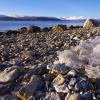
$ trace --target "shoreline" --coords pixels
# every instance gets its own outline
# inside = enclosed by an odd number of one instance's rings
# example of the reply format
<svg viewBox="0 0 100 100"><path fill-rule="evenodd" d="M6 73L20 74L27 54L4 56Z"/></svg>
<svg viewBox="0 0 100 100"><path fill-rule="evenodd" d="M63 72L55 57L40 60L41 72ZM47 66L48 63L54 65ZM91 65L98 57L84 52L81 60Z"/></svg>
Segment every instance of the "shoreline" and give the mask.
<svg viewBox="0 0 100 100"><path fill-rule="evenodd" d="M73 21L48 21L50 22L46 21L8 21L10 22L6 21L0 21L0 26L1 24L0 31L4 31L12 29L10 30L16 30L22 27L27 27L31 25L35 25L41 27L42 28L46 27L50 27L55 26L60 24L69 26L72 25L79 26L77 25L81 26L80 25L82 26L83 22L77 21L79 22Z"/></svg>
<svg viewBox="0 0 100 100"><path fill-rule="evenodd" d="M59 25L54 25L45 27L41 27L34 25L30 25L26 27L23 26L23 27L16 29L9 29L2 31L0 31L0 33L1 33L9 31L16 31L16 33L19 29L20 30L24 28L27 28L28 31L29 26L34 26L39 27L41 32L43 32L43 29L48 28L49 29L56 26L59 26L63 29L62 31L71 30L75 29L82 28L82 25L70 25L58 24ZM67 28L65 29L62 28ZM52 31L51 29L50 31ZM37 32L38 32L38 31L37 30Z"/></svg>

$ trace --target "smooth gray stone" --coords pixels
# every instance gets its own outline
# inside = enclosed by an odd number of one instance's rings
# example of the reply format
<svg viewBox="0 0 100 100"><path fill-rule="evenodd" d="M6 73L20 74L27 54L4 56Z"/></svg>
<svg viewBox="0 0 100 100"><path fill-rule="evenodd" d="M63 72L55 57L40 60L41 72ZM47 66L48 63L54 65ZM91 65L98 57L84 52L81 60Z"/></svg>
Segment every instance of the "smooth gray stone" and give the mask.
<svg viewBox="0 0 100 100"><path fill-rule="evenodd" d="M69 83L68 86L69 89L73 89L75 84L76 84L77 80L76 78L71 78Z"/></svg>
<svg viewBox="0 0 100 100"><path fill-rule="evenodd" d="M1 83L5 83L15 80L19 75L23 70L24 72L24 68L23 67L11 66L13 67L6 68L4 71L0 72L0 81Z"/></svg>
<svg viewBox="0 0 100 100"><path fill-rule="evenodd" d="M37 75L33 75L30 80L29 83L25 85L20 88L19 93L22 97L23 95L28 98L34 94L35 92L36 94L36 92L39 88L42 83L42 81L41 77Z"/></svg>
<svg viewBox="0 0 100 100"><path fill-rule="evenodd" d="M61 100L61 99L58 93L54 92L50 92L50 94L49 92L43 100Z"/></svg>

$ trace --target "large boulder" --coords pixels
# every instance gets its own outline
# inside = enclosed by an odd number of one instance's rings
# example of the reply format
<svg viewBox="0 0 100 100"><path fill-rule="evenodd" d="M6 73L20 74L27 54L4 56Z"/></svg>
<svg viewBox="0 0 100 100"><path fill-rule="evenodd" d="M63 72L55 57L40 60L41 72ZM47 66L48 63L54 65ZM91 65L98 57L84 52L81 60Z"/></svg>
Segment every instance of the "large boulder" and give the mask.
<svg viewBox="0 0 100 100"><path fill-rule="evenodd" d="M28 27L28 29L29 33L40 32L41 30L41 28L37 26L32 25Z"/></svg>
<svg viewBox="0 0 100 100"><path fill-rule="evenodd" d="M48 32L52 30L48 27L45 27L41 30L44 32Z"/></svg>
<svg viewBox="0 0 100 100"><path fill-rule="evenodd" d="M84 24L83 27L84 28L89 29L93 27L98 27L100 25L99 22L98 22L95 20L91 19L87 19Z"/></svg>
<svg viewBox="0 0 100 100"><path fill-rule="evenodd" d="M63 28L60 26L53 26L52 29L53 32L59 32L63 31Z"/></svg>
<svg viewBox="0 0 100 100"><path fill-rule="evenodd" d="M18 30L19 33L23 33L27 32L27 28L25 27L23 27L19 29Z"/></svg>

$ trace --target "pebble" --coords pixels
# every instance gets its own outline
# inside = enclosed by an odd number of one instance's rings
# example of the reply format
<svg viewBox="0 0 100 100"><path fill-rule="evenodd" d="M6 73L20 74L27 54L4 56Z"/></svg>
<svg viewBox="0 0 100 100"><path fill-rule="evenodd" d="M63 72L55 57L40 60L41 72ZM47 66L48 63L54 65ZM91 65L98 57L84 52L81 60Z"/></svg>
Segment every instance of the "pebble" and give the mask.
<svg viewBox="0 0 100 100"><path fill-rule="evenodd" d="M59 64L54 64L51 68L52 73L56 73L65 74L68 72L68 66L67 66L64 64L57 63ZM54 63L55 63L55 62L54 61Z"/></svg>
<svg viewBox="0 0 100 100"><path fill-rule="evenodd" d="M100 78L100 67L99 66L95 67L91 66L87 66L86 68L85 66L85 71L87 76L90 78Z"/></svg>
<svg viewBox="0 0 100 100"><path fill-rule="evenodd" d="M95 81L96 85L96 88L99 89L100 89L100 79L98 77Z"/></svg>
<svg viewBox="0 0 100 100"><path fill-rule="evenodd" d="M80 83L80 88L81 88L85 91L87 91L88 87L88 82L85 80L81 80Z"/></svg>
<svg viewBox="0 0 100 100"><path fill-rule="evenodd" d="M27 84L24 86L20 88L18 92L16 92L16 96L17 96L21 99L25 98L26 99L27 99L35 93L38 88L39 90L39 86L40 86L42 81L40 77L35 75L33 75L28 83L29 84Z"/></svg>
<svg viewBox="0 0 100 100"><path fill-rule="evenodd" d="M50 92L50 94L49 92L43 100L61 100L61 99L58 93L54 92Z"/></svg>
<svg viewBox="0 0 100 100"><path fill-rule="evenodd" d="M75 91L87 91L88 89L88 82L85 80L79 80L75 85Z"/></svg>
<svg viewBox="0 0 100 100"><path fill-rule="evenodd" d="M86 92L82 95L83 99L88 100L92 100L93 99L93 95L91 93L87 92Z"/></svg>
<svg viewBox="0 0 100 100"><path fill-rule="evenodd" d="M24 68L20 67L13 66L13 67L6 68L4 71L0 72L0 82L5 83L15 80L20 74L23 70L24 72Z"/></svg>
<svg viewBox="0 0 100 100"><path fill-rule="evenodd" d="M77 75L75 70L72 70L68 72L67 75L70 76L75 77Z"/></svg>
<svg viewBox="0 0 100 100"><path fill-rule="evenodd" d="M63 84L65 80L63 76L60 74L53 80L53 84L55 85L59 85Z"/></svg>
<svg viewBox="0 0 100 100"><path fill-rule="evenodd" d="M95 98L99 100L100 94L100 90L99 92L100 87L99 83L100 73L100 66L99 68L100 62L100 50L99 52L100 44L100 36L98 36L100 32L100 29L98 28L88 30L84 29L81 28L77 29L62 31L63 28L56 29L59 27L56 27L55 31L44 32L40 32L40 28L38 27L34 27L32 26L30 31L25 28L20 29L20 30L13 32L14 31L9 31L1 34L0 37L0 91L0 96L2 99L6 98L6 100L10 100L18 98L24 100L65 100L77 100L82 97L83 100L83 98L89 100L87 99L93 100L91 99ZM33 29L33 28L37 28L38 29ZM38 32L35 31L37 30Z"/></svg>
<svg viewBox="0 0 100 100"><path fill-rule="evenodd" d="M75 94L70 94L70 95L65 97L65 100L82 100L82 98L80 94L78 93L73 93Z"/></svg>
<svg viewBox="0 0 100 100"><path fill-rule="evenodd" d="M64 84L60 85L54 85L54 89L55 87L56 92L68 93L69 91L68 86L67 88L67 84Z"/></svg>
<svg viewBox="0 0 100 100"><path fill-rule="evenodd" d="M71 78L69 82L68 87L69 89L73 89L77 81L77 79L75 78Z"/></svg>

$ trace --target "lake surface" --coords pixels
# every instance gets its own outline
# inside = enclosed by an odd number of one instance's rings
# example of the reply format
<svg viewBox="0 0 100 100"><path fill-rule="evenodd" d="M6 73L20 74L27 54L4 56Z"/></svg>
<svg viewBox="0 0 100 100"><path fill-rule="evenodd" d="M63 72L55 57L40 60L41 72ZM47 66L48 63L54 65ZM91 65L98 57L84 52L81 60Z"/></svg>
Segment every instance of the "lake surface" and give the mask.
<svg viewBox="0 0 100 100"><path fill-rule="evenodd" d="M28 27L30 25L35 25L41 27L45 27L57 25L59 24L71 26L69 25L83 25L84 21L0 21L0 31L11 30L9 29L13 30L18 29L22 27Z"/></svg>

